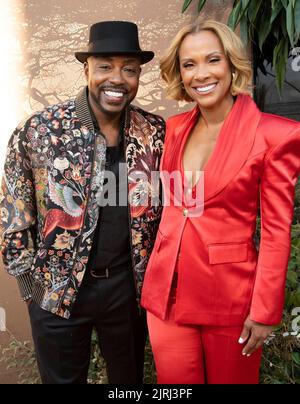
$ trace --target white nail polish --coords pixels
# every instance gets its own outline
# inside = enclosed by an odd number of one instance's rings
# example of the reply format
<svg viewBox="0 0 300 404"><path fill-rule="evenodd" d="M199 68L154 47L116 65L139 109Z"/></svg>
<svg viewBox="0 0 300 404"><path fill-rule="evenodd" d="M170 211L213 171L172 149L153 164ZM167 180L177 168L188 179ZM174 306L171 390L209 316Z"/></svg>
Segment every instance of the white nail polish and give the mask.
<svg viewBox="0 0 300 404"><path fill-rule="evenodd" d="M239 344L243 344L244 343L244 339L240 337L238 342Z"/></svg>

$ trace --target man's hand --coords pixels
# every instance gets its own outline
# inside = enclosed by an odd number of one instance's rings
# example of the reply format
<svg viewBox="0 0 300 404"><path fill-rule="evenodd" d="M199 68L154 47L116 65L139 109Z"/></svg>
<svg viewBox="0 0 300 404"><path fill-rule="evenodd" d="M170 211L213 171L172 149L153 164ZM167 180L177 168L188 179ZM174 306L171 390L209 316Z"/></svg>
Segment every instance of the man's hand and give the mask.
<svg viewBox="0 0 300 404"><path fill-rule="evenodd" d="M244 327L241 334L239 341L240 344L247 342L241 354L249 356L256 350L261 347L270 334L271 334L275 327L266 325L250 320L249 315L244 323Z"/></svg>

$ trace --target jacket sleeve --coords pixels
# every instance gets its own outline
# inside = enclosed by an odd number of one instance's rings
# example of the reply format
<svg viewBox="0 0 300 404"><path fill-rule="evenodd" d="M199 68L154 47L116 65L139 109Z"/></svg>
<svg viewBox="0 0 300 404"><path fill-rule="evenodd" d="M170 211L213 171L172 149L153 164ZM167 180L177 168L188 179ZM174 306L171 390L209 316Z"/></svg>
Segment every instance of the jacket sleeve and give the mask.
<svg viewBox="0 0 300 404"><path fill-rule="evenodd" d="M11 275L15 276L17 280L23 300L28 300L31 296L32 287L31 268L35 254L36 226L36 214L34 190L31 167L30 161L27 154L25 132L24 128L17 128L9 141L2 179L2 183L0 193L0 211L1 215L0 228L0 247L4 269Z"/></svg>
<svg viewBox="0 0 300 404"><path fill-rule="evenodd" d="M300 169L300 128L287 135L284 141L272 148L265 158L265 164L261 182L260 193L261 227L261 239L258 259L256 279L253 293L250 316L253 321L269 325L275 325L281 322L284 303L285 282L290 252L291 238L291 226L293 217L295 188Z"/></svg>

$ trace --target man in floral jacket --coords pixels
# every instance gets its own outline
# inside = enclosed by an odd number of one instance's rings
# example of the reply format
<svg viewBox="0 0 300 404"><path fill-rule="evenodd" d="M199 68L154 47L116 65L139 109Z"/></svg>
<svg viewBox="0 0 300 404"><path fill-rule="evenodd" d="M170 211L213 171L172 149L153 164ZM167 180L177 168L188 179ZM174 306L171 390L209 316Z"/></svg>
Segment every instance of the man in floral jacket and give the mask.
<svg viewBox="0 0 300 404"><path fill-rule="evenodd" d="M138 32L135 23L109 21L95 24L91 27L88 51L75 53L76 58L83 63L88 86L80 92L75 100L51 106L33 116L15 130L9 142L2 184L1 205L1 247L4 266L8 273L16 277L24 300L28 304L38 364L43 383L86 383L89 364L92 329L96 328L102 353L107 364L108 379L110 383L141 383L143 375L143 354L146 336L145 319L139 307L139 297L145 269L152 249L160 218L159 195L150 175L158 170L163 147L165 124L161 118L130 105L138 90L141 65L155 57L152 51L141 51L138 41Z"/></svg>

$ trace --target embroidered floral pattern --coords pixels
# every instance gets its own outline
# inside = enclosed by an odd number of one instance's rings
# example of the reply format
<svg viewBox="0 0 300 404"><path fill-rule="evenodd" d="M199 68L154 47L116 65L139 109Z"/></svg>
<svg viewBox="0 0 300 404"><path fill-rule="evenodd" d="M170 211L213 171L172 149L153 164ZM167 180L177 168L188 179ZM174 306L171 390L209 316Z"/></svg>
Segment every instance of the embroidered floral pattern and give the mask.
<svg viewBox="0 0 300 404"><path fill-rule="evenodd" d="M0 198L1 229L1 243L4 265L10 274L16 276L31 272L34 282L33 297L44 309L66 318L69 317L79 288L82 281L99 215L98 201L102 191L104 175L106 147L104 138L86 125L80 119L75 100L52 106L41 112L36 114L15 130L9 142ZM125 142L131 204L130 209L130 223L132 234L132 260L138 295L141 287L144 273L154 242L161 212L161 206L151 206L151 196L153 192L151 185L151 171L158 171L160 159L162 153L165 124L161 118L135 107L129 107L125 132ZM139 202L145 191L149 189L147 206L142 206ZM130 180L138 172L143 173L143 182ZM84 89L79 96L82 103L87 103Z"/></svg>

